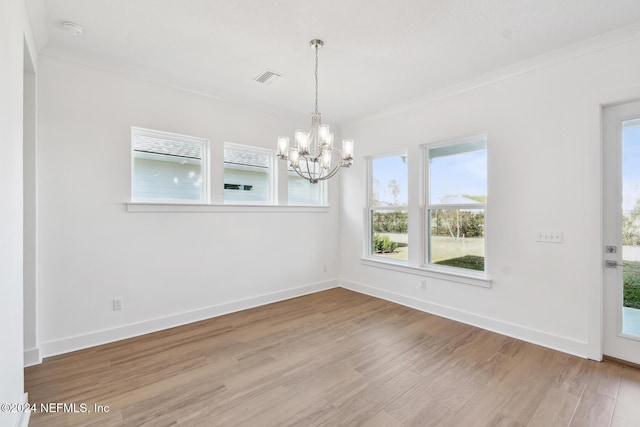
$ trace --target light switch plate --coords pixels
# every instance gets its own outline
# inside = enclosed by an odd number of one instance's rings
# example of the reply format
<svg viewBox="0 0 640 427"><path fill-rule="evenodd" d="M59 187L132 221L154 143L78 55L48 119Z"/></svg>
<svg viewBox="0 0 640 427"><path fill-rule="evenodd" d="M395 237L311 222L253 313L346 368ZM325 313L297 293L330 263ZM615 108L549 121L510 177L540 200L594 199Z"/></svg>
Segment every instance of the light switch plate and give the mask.
<svg viewBox="0 0 640 427"><path fill-rule="evenodd" d="M563 239L563 232L545 231L537 231L537 237L536 242L552 243L562 243Z"/></svg>

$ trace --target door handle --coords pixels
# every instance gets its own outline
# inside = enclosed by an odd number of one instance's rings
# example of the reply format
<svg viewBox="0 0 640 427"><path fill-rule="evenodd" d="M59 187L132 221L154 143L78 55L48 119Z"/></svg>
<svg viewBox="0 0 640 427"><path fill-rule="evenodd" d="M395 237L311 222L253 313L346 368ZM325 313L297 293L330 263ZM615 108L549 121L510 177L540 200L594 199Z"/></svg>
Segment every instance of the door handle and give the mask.
<svg viewBox="0 0 640 427"><path fill-rule="evenodd" d="M616 262L618 261L612 260L605 260L605 267L608 268L612 268L623 267L624 265L625 264L620 264Z"/></svg>

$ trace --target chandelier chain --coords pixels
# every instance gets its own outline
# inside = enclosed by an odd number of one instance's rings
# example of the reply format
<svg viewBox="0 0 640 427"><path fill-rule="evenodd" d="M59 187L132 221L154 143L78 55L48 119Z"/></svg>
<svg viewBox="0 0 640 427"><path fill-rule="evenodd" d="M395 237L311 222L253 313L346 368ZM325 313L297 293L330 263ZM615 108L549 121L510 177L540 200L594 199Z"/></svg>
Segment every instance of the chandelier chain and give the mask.
<svg viewBox="0 0 640 427"><path fill-rule="evenodd" d="M315 113L318 113L318 45L316 45L314 51L315 49Z"/></svg>

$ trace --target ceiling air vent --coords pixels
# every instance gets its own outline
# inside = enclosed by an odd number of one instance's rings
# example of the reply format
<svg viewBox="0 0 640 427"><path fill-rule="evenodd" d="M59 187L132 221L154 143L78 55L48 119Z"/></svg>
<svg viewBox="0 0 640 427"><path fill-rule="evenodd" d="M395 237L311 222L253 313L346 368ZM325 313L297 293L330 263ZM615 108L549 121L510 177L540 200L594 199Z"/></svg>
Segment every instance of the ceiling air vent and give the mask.
<svg viewBox="0 0 640 427"><path fill-rule="evenodd" d="M270 70L266 70L264 71L254 78L254 82L255 81L262 84L272 84L274 81L283 76L283 75L274 71Z"/></svg>

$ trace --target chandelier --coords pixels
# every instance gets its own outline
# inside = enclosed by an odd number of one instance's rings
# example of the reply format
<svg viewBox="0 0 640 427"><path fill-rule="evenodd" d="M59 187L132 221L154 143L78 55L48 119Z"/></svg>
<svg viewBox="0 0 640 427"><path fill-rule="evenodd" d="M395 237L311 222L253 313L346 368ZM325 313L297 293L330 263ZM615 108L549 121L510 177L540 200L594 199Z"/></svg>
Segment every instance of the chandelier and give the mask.
<svg viewBox="0 0 640 427"><path fill-rule="evenodd" d="M315 111L311 115L311 124L310 131L296 130L294 134L294 142L290 148L289 137L279 135L277 145L277 154L280 159L287 160L290 167L301 177L313 184L333 177L341 167L350 167L353 163L354 143L353 139L343 139L341 150L334 147L334 133L330 131L329 125L322 125L321 115L318 110L318 51L325 43L321 40L315 39L310 42L311 47L315 52Z"/></svg>

